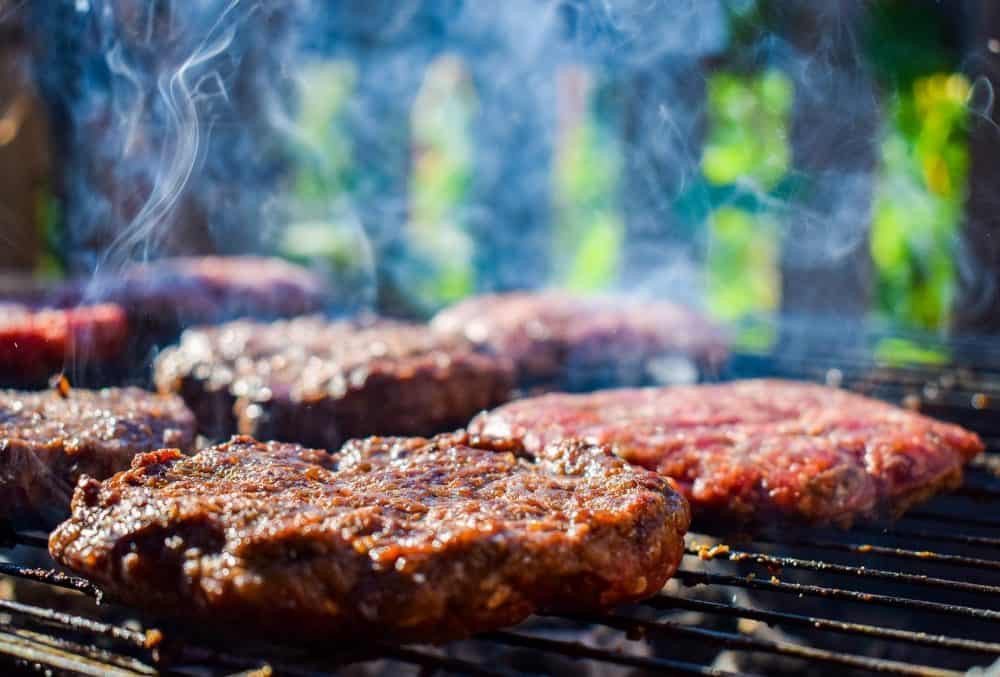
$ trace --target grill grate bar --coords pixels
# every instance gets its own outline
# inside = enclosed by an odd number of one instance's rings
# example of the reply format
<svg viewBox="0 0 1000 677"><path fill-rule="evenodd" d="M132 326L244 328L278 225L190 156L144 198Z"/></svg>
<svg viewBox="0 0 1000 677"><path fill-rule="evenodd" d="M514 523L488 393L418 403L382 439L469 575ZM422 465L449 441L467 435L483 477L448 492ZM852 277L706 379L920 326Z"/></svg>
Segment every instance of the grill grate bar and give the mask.
<svg viewBox="0 0 1000 677"><path fill-rule="evenodd" d="M113 656L94 647L82 646L62 639L5 627L0 633L0 653L28 666L48 668L46 672L51 673L53 668L60 673L95 675L99 677L105 675L155 675L155 669L124 656Z"/></svg>
<svg viewBox="0 0 1000 677"><path fill-rule="evenodd" d="M659 610L669 610L679 608L760 621L770 624L786 624L813 628L837 633L870 637L881 639L994 656L1000 656L1000 643L989 642L916 632L782 612L757 609L739 605L699 600L662 593L640 604Z"/></svg>
<svg viewBox="0 0 1000 677"><path fill-rule="evenodd" d="M996 479L998 470L1000 470L1000 457L997 452L1000 448L1000 444L996 440L983 439L986 449L985 453L976 457L969 461L966 467L980 472L986 475L987 479Z"/></svg>
<svg viewBox="0 0 1000 677"><path fill-rule="evenodd" d="M965 592L994 595L1000 595L1000 586L986 585L899 572L844 565L817 560L810 560L784 556L776 556L739 550L728 550L726 554L703 556L699 548L688 546L685 552L703 559L727 558L733 562L750 561L764 565L846 575L862 578L869 578Z"/></svg>
<svg viewBox="0 0 1000 677"><path fill-rule="evenodd" d="M589 623L606 625L630 632L639 631L648 634L656 634L685 637L720 645L728 649L767 653L805 660L852 667L882 673L923 677L954 677L963 673L926 666L815 648L791 642L755 637L747 635L691 626L671 620L651 621L613 614L605 617L592 617L587 619Z"/></svg>
<svg viewBox="0 0 1000 677"><path fill-rule="evenodd" d="M143 657L120 653L104 649L92 644L83 644L74 639L48 633L24 627L18 627L8 624L3 625L6 632L58 651L63 651L86 657L93 661L135 671L150 673L156 671L152 664L143 662Z"/></svg>
<svg viewBox="0 0 1000 677"><path fill-rule="evenodd" d="M13 539L16 545L20 545L48 550L48 541L47 537L35 534L22 532L17 532L13 535Z"/></svg>
<svg viewBox="0 0 1000 677"><path fill-rule="evenodd" d="M0 520L0 547L11 548L21 545L43 548L47 550L47 537L43 534L17 530L13 524L8 521Z"/></svg>
<svg viewBox="0 0 1000 677"><path fill-rule="evenodd" d="M154 643L150 635L123 627L112 625L86 618L18 602L6 600L0 600L0 608L10 613L30 618L38 622L64 629L87 633L96 636L101 636L127 643L138 649L149 649Z"/></svg>
<svg viewBox="0 0 1000 677"><path fill-rule="evenodd" d="M996 500L1000 499L1000 489L988 486L973 484L967 484L953 490L951 494L955 496L980 500Z"/></svg>
<svg viewBox="0 0 1000 677"><path fill-rule="evenodd" d="M950 524L956 524L964 526L973 526L1000 529L1000 519L994 519L979 517L972 517L960 516L950 513L941 513L930 510L918 510L911 511L906 514L906 518Z"/></svg>
<svg viewBox="0 0 1000 677"><path fill-rule="evenodd" d="M995 547L1000 548L1000 538L964 535L946 534L920 529L898 529L894 527L889 529L880 529L864 527L855 527L853 531L861 533L868 533L878 536L886 536L913 539L927 539L950 543L974 546Z"/></svg>
<svg viewBox="0 0 1000 677"><path fill-rule="evenodd" d="M179 672L181 666L192 665L203 671L205 665L209 665L218 673L222 667L228 675L231 670L249 671L256 674L263 668L268 668L274 673L282 675L294 675L304 677L312 677L318 673L327 673L344 665L372 660L371 656L353 655L334 653L321 662L296 656L281 656L279 651L268 651L271 647L263 651L268 654L264 659L259 645L255 645L253 650L241 653L217 649L213 646L171 642L170 666L175 668L172 672ZM381 656L385 656L386 652L382 651Z"/></svg>
<svg viewBox="0 0 1000 677"><path fill-rule="evenodd" d="M804 595L883 605L891 607L928 611L990 621L1000 621L1000 611L930 601L812 585L765 580L753 577L745 577L685 570L679 570L675 575L676 579L688 585L713 584Z"/></svg>
<svg viewBox="0 0 1000 677"><path fill-rule="evenodd" d="M949 564L987 570L1000 571L1000 561L950 554L927 551L917 551L901 548L864 544L844 543L822 540L799 540L795 539L781 540L761 536L755 539L758 543L765 543L782 546L796 546L855 553L865 555L872 554L883 555L903 559Z"/></svg>
<svg viewBox="0 0 1000 677"><path fill-rule="evenodd" d="M441 670L457 674L487 677L509 677L518 673L486 667L479 664L453 657L440 655L406 646L393 647L387 646L382 652L384 656L420 666L426 669L435 670Z"/></svg>
<svg viewBox="0 0 1000 677"><path fill-rule="evenodd" d="M593 648L579 642L556 640L506 631L495 631L478 637L508 645L560 654L570 658L595 660L603 662L647 669L653 671L668 671L672 674L684 674L703 675L711 677L742 677L748 673L736 673L671 659L634 656ZM609 624L598 619L596 623Z"/></svg>
<svg viewBox="0 0 1000 677"><path fill-rule="evenodd" d="M62 588L80 592L93 598L99 603L103 600L103 592L95 585L83 578L67 575L51 569L23 567L9 562L0 562L0 575L6 575L51 585Z"/></svg>

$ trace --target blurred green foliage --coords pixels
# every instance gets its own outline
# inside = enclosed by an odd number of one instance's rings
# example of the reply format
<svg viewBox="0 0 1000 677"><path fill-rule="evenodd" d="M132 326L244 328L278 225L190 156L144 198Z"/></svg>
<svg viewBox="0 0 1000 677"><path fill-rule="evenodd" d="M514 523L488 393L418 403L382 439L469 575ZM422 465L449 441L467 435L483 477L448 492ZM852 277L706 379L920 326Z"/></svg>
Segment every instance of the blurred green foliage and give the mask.
<svg viewBox="0 0 1000 677"><path fill-rule="evenodd" d="M37 211L43 239L45 244L36 273L45 278L59 278L65 274L66 264L63 255L64 250L63 243L64 228L60 203L53 194L50 186L46 186L39 190L37 198L38 202Z"/></svg>
<svg viewBox="0 0 1000 677"><path fill-rule="evenodd" d="M874 356L879 362L894 366L904 366L908 364L944 365L952 362L953 358L945 348L927 345L926 343L896 337L880 339L875 347Z"/></svg>
<svg viewBox="0 0 1000 677"><path fill-rule="evenodd" d="M879 175L877 180L870 245L874 268L873 314L903 327L936 330L947 327L955 284L956 237L961 220L968 169L966 111L969 83L959 72L960 56L956 34L960 11L939 3L915 3L908 0L883 0L868 5L863 38L864 54L880 84L883 95L883 124Z"/></svg>
<svg viewBox="0 0 1000 677"><path fill-rule="evenodd" d="M459 210L470 183L471 153L469 129L476 103L472 85L460 61L453 57L445 57L434 63L428 71L412 112L412 129L414 149L408 238L409 246L419 264L413 272L414 294L422 306L432 308L470 294L474 285L474 272L472 266L472 242L462 223Z"/></svg>
<svg viewBox="0 0 1000 677"><path fill-rule="evenodd" d="M865 56L882 87L883 122L870 243L874 269L872 315L906 327L934 329L946 326L955 283L954 248L968 169L965 123L969 83L957 73L957 57L934 8L896 0L871 3L864 31ZM722 60L732 66L711 73L707 83L707 136L701 159L702 175L678 198L675 210L706 243L705 276L708 309L722 318L733 319L770 313L780 308L781 203L793 192L788 134L794 93L791 81L778 70L754 65L747 46L757 44L769 29L765 0L744 0L731 15L732 54ZM476 110L476 95L459 59L445 56L430 68L413 111L413 179L407 240L414 259L411 294L429 309L470 293L475 287L471 242L462 211L472 174L469 128ZM575 69L570 115L561 110L554 177L554 284L583 290L603 288L616 280L625 231L618 196L623 161L619 125L601 72ZM354 82L350 65L336 62L318 65L305 74L300 119L302 153L295 185L296 198L327 208L348 198L353 181L350 143L337 124ZM288 231L287 251L303 253L317 247L337 254L355 245L318 234L325 220L307 219Z"/></svg>
<svg viewBox="0 0 1000 677"><path fill-rule="evenodd" d="M722 206L713 213L709 226L711 233L707 265L707 292L709 309L722 318L735 319L751 313L776 310L780 299L780 278L777 264L780 244L774 219L765 214L757 214L731 206Z"/></svg>
<svg viewBox="0 0 1000 677"><path fill-rule="evenodd" d="M752 200L733 201L725 198L708 218L707 287L707 306L716 314L729 320L750 314L776 310L780 302L780 280L778 267L780 240L779 224L769 207L769 197L779 190L788 172L790 153L787 137L788 120L793 94L790 82L780 72L770 70L753 77L722 72L713 74L708 81L707 96L709 130L702 158L702 170L709 184L719 187L745 185L739 192L751 194Z"/></svg>
<svg viewBox="0 0 1000 677"><path fill-rule="evenodd" d="M965 137L966 100L970 84L962 75L941 73L916 79L909 90L900 92L887 101L881 155L882 163L877 185L870 243L872 258L876 268L875 285L876 302L874 310L878 315L904 325L928 329L945 327L955 284L955 239L965 193L968 159Z"/></svg>
<svg viewBox="0 0 1000 677"><path fill-rule="evenodd" d="M342 117L345 105L354 87L355 71L350 63L343 61L321 61L305 65L300 76L298 119L288 129L293 147L296 172L292 179L292 188L295 204L289 216L291 221L284 232L280 248L282 255L297 260L324 258L338 270L356 266L357 243L351 228L345 228L337 212L347 199L353 182L352 153L349 137L344 131Z"/></svg>
<svg viewBox="0 0 1000 677"><path fill-rule="evenodd" d="M793 97L792 87L787 77L775 70L769 70L755 77L723 72L712 74L707 85L707 101L709 120L709 132L702 158L702 169L708 181L717 185L748 181L755 183L765 192L775 188L788 171L790 152L787 141L787 120Z"/></svg>
<svg viewBox="0 0 1000 677"><path fill-rule="evenodd" d="M353 89L356 75L351 64L345 61L322 61L309 64L303 69L300 77L298 119L292 128L295 147L297 172L293 182L296 199L305 203L328 203L350 189L352 179L351 166L351 147L349 138L343 133L342 116L345 104Z"/></svg>
<svg viewBox="0 0 1000 677"><path fill-rule="evenodd" d="M575 78L585 93L581 108L574 114L563 114L569 121L568 128L560 131L555 170L555 214L553 251L566 253L556 261L555 283L566 287L583 291L605 288L612 284L618 272L624 234L624 225L617 201L621 163L621 149L613 122L601 115L599 101L602 93L595 90L593 81L577 71Z"/></svg>

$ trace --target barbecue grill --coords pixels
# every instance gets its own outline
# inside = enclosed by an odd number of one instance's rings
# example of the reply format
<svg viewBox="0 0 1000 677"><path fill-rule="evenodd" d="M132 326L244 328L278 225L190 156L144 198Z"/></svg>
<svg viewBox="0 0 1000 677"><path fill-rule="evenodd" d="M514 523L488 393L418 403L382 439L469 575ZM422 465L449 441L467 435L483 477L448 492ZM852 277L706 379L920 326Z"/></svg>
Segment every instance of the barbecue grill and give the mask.
<svg viewBox="0 0 1000 677"><path fill-rule="evenodd" d="M955 674L1000 660L1000 403L1000 370L925 366L888 366L841 348L836 355L743 352L735 355L726 375L771 375L818 380L916 407L932 415L968 426L983 435L988 452L969 467L963 487L917 508L893 525L759 534L754 538L733 534L690 534L682 568L662 592L648 601L598 617L538 617L521 626L440 647L374 645L367 647L244 645L238 639L210 636L196 628L145 620L135 611L118 607L89 581L35 565L47 546L44 533L11 531L3 534L3 546L14 549L0 572L25 597L0 601L0 659L14 667L60 674L246 673L311 674L357 666L390 674L407 669L417 673L502 674L635 671L701 675L846 672L930 676Z"/></svg>
<svg viewBox="0 0 1000 677"><path fill-rule="evenodd" d="M458 295L584 282L646 297L700 296L701 282L762 288L718 315L771 311L785 319L760 335L777 336L777 349L737 351L722 374L699 374L704 380L772 376L818 381L898 403L977 431L988 451L968 467L963 487L920 506L891 526L690 534L681 570L656 597L598 617L547 616L449 645L308 646L250 642L119 605L86 579L64 574L48 559L46 534L0 525L0 664L12 670L75 674L309 674L344 671L484 674L577 673L948 675L1000 663L1000 277L996 208L1000 147L992 95L1000 76L1000 4L942 3L916 11L903 3L560 0L549 2L289 2L93 0L41 3L0 0L0 268L60 270L75 291L65 299L45 286L10 284L9 300L67 305L110 299L133 259L200 254L282 254L324 269L336 298L302 304L277 291L278 308L228 310L257 317L359 307L387 315L417 318ZM167 346L184 324L221 321L218 301L183 291L149 308L128 309L130 344L114 366L86 354L68 354L62 367L74 384L148 383L149 351ZM905 282L916 299L932 291L923 325L944 325L944 298L955 288L951 321L957 332L994 330L993 344L960 337L945 343L860 327L873 310L897 318L894 288ZM689 380L699 371L679 355L656 361L654 378ZM446 73L456 104L420 104L432 73ZM913 339L930 361L901 363L873 347ZM615 376L578 369L569 385L586 389ZM836 315L836 327L789 319L796 312ZM897 214L881 206L886 192L919 208ZM893 228L913 234L886 248L885 211ZM561 165L603 169L565 182ZM447 133L422 131L416 121L438 116ZM952 250L942 232L959 241L952 268L936 262ZM864 45L899 35L878 58ZM736 96L714 86L739 73ZM763 265L712 273L744 258ZM773 240L763 249L738 243L751 237ZM442 210L432 193L459 194Z"/></svg>

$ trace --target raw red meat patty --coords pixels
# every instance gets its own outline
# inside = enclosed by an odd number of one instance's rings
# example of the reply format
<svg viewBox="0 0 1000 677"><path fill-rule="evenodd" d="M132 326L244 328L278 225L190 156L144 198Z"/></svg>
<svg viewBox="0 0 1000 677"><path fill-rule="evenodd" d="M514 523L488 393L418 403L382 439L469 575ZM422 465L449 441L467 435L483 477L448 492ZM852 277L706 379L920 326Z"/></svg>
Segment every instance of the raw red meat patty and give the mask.
<svg viewBox="0 0 1000 677"><path fill-rule="evenodd" d="M0 303L0 380L7 384L25 385L42 383L51 375L69 365L106 363L120 356L128 337L128 323L123 309L113 303L62 309L52 308L35 309L21 304Z"/></svg>
<svg viewBox="0 0 1000 677"><path fill-rule="evenodd" d="M475 418L469 432L493 440L518 440L530 451L562 438L581 438L591 443L610 445L622 458L675 479L691 502L696 521L722 520L759 523L780 517L813 524L832 523L848 526L857 518L896 517L917 502L960 484L963 464L984 450L980 439L974 433L877 400L814 384L774 380L750 380L717 385L684 386L654 389L619 389L580 395L555 394L512 402Z"/></svg>

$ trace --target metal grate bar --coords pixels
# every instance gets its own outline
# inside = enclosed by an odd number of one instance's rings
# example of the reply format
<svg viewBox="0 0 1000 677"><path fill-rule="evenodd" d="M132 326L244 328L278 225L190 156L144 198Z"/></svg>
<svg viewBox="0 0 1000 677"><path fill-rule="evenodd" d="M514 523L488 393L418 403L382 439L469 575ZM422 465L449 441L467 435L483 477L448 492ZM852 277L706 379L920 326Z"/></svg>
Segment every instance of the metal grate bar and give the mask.
<svg viewBox="0 0 1000 677"><path fill-rule="evenodd" d="M847 552L866 555L871 554L884 555L902 559L949 564L987 570L1000 571L1000 561L950 554L946 554L929 551L917 551L900 548L865 544L842 543L833 541L817 540L779 540L761 536L755 539L758 543L765 543L782 546L795 546Z"/></svg>
<svg viewBox="0 0 1000 677"><path fill-rule="evenodd" d="M95 585L83 578L68 575L49 569L25 567L6 562L0 562L0 575L6 575L25 579L83 593L94 598L99 604L103 598L103 592Z"/></svg>
<svg viewBox="0 0 1000 677"><path fill-rule="evenodd" d="M497 631L478 636L481 638L503 644L553 653L557 653L570 658L595 660L603 662L641 668L653 671L669 671L669 674L684 674L703 675L713 677L743 677L748 673L734 673L700 665L670 659L635 656L594 648L578 642L556 640L506 631ZM596 623L604 623L600 619Z"/></svg>
<svg viewBox="0 0 1000 677"><path fill-rule="evenodd" d="M926 646L994 656L1000 656L1000 643L974 640L902 630L776 611L763 610L739 605L699 600L662 593L640 604L659 610L669 610L679 608L760 621L770 624L786 624L845 634L869 637L877 639L904 642Z"/></svg>
<svg viewBox="0 0 1000 677"><path fill-rule="evenodd" d="M1000 489L983 485L967 484L952 490L951 495L979 500L1000 500Z"/></svg>
<svg viewBox="0 0 1000 677"><path fill-rule="evenodd" d="M704 559L726 558L733 562L743 562L748 561L771 566L797 569L875 579L958 591L992 595L1000 595L1000 586L987 585L944 579L922 575L844 565L817 560L811 560L730 549L724 554L705 557L698 548L688 546L685 553Z"/></svg>
<svg viewBox="0 0 1000 677"><path fill-rule="evenodd" d="M986 448L985 453L978 456L969 461L965 468L974 469L980 473L985 474L988 479L995 479L997 471L1000 470L1000 457L997 452L1000 446L995 438L991 439L982 439Z"/></svg>
<svg viewBox="0 0 1000 677"><path fill-rule="evenodd" d="M906 519L913 519L966 526L973 526L1000 529L1000 519L995 519L980 517L971 517L959 516L949 512L941 513L926 509L921 509L911 511L906 514Z"/></svg>
<svg viewBox="0 0 1000 677"><path fill-rule="evenodd" d="M197 670L204 671L204 666L210 666L216 671L226 670L227 675L230 670L259 671L265 667L275 674L305 677L312 677L318 673L328 673L334 668L340 667L351 662L338 655L322 665L317 665L312 661L293 658L285 660L272 655L263 659L257 650L240 655L208 647L191 644L181 644L174 647L177 651L171 657L170 666L175 668L172 672L179 672L180 667L190 665L197 666ZM352 662L363 662L371 657L359 657Z"/></svg>
<svg viewBox="0 0 1000 677"><path fill-rule="evenodd" d="M61 673L93 675L99 677L106 675L128 675L155 674L155 670L122 657L121 661L111 662L104 657L88 655L94 651L81 651L87 647L75 646L67 642L60 642L63 646L55 646L50 642L43 641L41 636L23 632L12 632L8 630L0 630L0 652L28 666L40 666L44 668L54 668Z"/></svg>
<svg viewBox="0 0 1000 677"><path fill-rule="evenodd" d="M154 645L150 634L112 625L86 618L35 606L8 600L0 600L0 609L14 614L31 618L39 622L69 630L88 633L95 636L101 636L125 642L136 648L147 649Z"/></svg>
<svg viewBox="0 0 1000 677"><path fill-rule="evenodd" d="M671 636L680 636L721 645L728 649L761 652L805 660L852 667L882 673L923 677L955 677L963 673L926 666L819 649L785 641L760 638L747 635L691 626L669 620L651 621L613 614L608 616L587 618L590 623L607 625L626 631L639 631L648 634L659 634Z"/></svg>
<svg viewBox="0 0 1000 677"><path fill-rule="evenodd" d="M104 649L92 644L84 644L74 639L48 633L24 627L19 627L6 623L2 625L6 632L58 651L63 651L88 658L89 660L140 672L151 672L155 670L153 666L144 662L145 657L137 656Z"/></svg>
<svg viewBox="0 0 1000 677"><path fill-rule="evenodd" d="M479 664L453 657L440 655L411 647L401 646L399 647L386 647L383 652L385 656L433 670L440 670L465 675L488 677L509 677L517 673L486 667Z"/></svg>
<svg viewBox="0 0 1000 677"><path fill-rule="evenodd" d="M866 527L854 527L854 531L860 533L869 533L874 535L913 539L927 539L950 543L974 546L993 547L1000 548L1000 538L950 534L943 534L921 529L902 529L892 528L883 530Z"/></svg>
<svg viewBox="0 0 1000 677"><path fill-rule="evenodd" d="M47 537L29 533L21 532L15 532L13 536L13 540L16 545L20 545L48 550L48 541Z"/></svg>
<svg viewBox="0 0 1000 677"><path fill-rule="evenodd" d="M812 585L771 581L753 577L742 577L729 575L680 570L674 575L677 579L686 584L724 585L751 589L766 590L874 604L878 604L891 607L928 611L991 621L1000 621L1000 611L907 598Z"/></svg>

